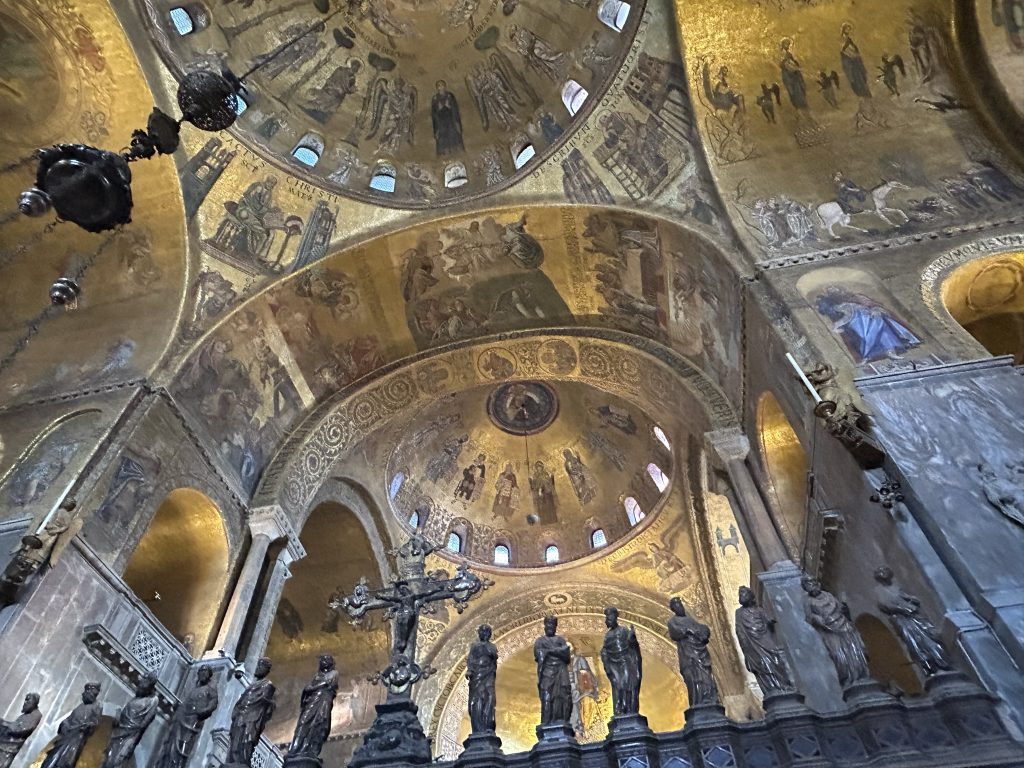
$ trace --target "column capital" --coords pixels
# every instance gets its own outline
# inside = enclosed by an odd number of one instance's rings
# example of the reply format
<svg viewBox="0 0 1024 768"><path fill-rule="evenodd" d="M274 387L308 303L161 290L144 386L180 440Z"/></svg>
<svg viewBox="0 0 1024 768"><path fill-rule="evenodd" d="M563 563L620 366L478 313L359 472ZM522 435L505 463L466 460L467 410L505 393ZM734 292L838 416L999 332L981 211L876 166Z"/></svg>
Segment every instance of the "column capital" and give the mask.
<svg viewBox="0 0 1024 768"><path fill-rule="evenodd" d="M730 427L704 433L705 444L712 449L722 461L744 460L750 452L750 442L746 435L737 427Z"/></svg>
<svg viewBox="0 0 1024 768"><path fill-rule="evenodd" d="M281 506L276 504L252 508L248 515L248 525L252 536L265 535L272 541L286 539L286 549L292 561L302 559L306 553L291 522Z"/></svg>

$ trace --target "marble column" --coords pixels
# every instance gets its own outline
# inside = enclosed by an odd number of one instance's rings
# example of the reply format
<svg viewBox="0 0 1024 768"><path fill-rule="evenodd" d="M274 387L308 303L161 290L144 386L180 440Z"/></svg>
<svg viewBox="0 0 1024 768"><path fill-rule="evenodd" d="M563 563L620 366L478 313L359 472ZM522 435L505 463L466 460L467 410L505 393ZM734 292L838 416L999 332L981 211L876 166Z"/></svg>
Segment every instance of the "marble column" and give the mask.
<svg viewBox="0 0 1024 768"><path fill-rule="evenodd" d="M738 429L723 429L705 434L706 442L718 456L728 475L747 530L755 541L747 542L759 555L764 567L770 570L778 563L789 562L789 556L762 498L746 462L750 447L748 438Z"/></svg>
<svg viewBox="0 0 1024 768"><path fill-rule="evenodd" d="M291 529L281 509L276 505L252 510L249 520L251 539L250 546L237 580L215 644L214 649L233 659L237 656L238 646L271 542L287 537Z"/></svg>
<svg viewBox="0 0 1024 768"><path fill-rule="evenodd" d="M246 671L253 673L260 657L265 653L275 619L278 606L286 582L292 575L289 567L296 557L290 547L285 547L277 557L261 602L258 616L249 642L245 660Z"/></svg>
<svg viewBox="0 0 1024 768"><path fill-rule="evenodd" d="M749 441L738 429L725 429L705 434L706 442L720 459L728 475L739 506L745 528L755 540L747 543L749 548L757 552L766 570L757 575L765 606L777 620L776 631L779 640L788 650L794 682L810 708L820 712L830 712L844 709L845 705L835 669L824 645L817 633L806 621L804 607L804 593L800 584L803 572L790 558L766 507L746 462L750 450Z"/></svg>

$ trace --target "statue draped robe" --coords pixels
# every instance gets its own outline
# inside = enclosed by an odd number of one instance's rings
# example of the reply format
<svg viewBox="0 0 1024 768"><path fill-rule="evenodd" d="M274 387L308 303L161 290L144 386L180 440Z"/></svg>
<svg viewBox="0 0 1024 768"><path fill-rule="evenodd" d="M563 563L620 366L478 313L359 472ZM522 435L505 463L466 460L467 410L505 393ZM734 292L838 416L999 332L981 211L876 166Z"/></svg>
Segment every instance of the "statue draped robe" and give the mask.
<svg viewBox="0 0 1024 768"><path fill-rule="evenodd" d="M336 669L325 672L319 671L303 691L301 699L301 711L288 754L318 757L329 735L331 727L331 714L338 687L338 673Z"/></svg>
<svg viewBox="0 0 1024 768"><path fill-rule="evenodd" d="M619 715L635 714L639 712L639 696L642 673L642 660L639 646L634 629L621 626L617 626L606 633L601 653L601 660L612 687L614 714Z"/></svg>
<svg viewBox="0 0 1024 768"><path fill-rule="evenodd" d="M97 703L88 704L84 703L77 706L59 725L57 739L42 764L42 768L74 768L88 739L98 726L102 713L101 705Z"/></svg>
<svg viewBox="0 0 1024 768"><path fill-rule="evenodd" d="M159 701L155 694L150 696L133 698L123 707L117 719L107 746L102 768L119 768L132 756L146 729L152 722L156 715Z"/></svg>
<svg viewBox="0 0 1024 768"><path fill-rule="evenodd" d="M845 687L870 676L863 642L840 601L833 595L822 590L817 596L807 596L805 607L808 622L817 629L836 668L840 683Z"/></svg>
<svg viewBox="0 0 1024 768"><path fill-rule="evenodd" d="M736 632L740 647L744 657L746 667L755 677L764 695L789 689L792 685L781 650L772 636L769 621L763 609L756 606L742 606L736 610Z"/></svg>
<svg viewBox="0 0 1024 768"><path fill-rule="evenodd" d="M680 672L685 682L691 707L719 703L717 687L712 674L710 655L707 646L710 639L710 629L690 616L675 616L668 621L669 636L677 644Z"/></svg>
<svg viewBox="0 0 1024 768"><path fill-rule="evenodd" d="M495 731L495 682L498 654L496 646L492 642L476 641L471 647L467 661L467 674L469 693L469 711L473 733Z"/></svg>
<svg viewBox="0 0 1024 768"><path fill-rule="evenodd" d="M557 636L549 637L545 635L535 640L534 653L538 669L538 689L541 701L541 725L569 721L572 709L572 693L569 673L570 649L564 638Z"/></svg>
<svg viewBox="0 0 1024 768"><path fill-rule="evenodd" d="M0 768L9 768L18 752L38 725L42 716L40 710L36 709L31 712L21 714L13 721L0 721Z"/></svg>
<svg viewBox="0 0 1024 768"><path fill-rule="evenodd" d="M232 714L228 763L249 766L255 746L275 709L275 686L269 680L263 679L255 681L248 686L234 706Z"/></svg>
<svg viewBox="0 0 1024 768"><path fill-rule="evenodd" d="M216 710L218 703L218 695L216 689L210 684L195 687L179 705L173 714L157 768L185 768L188 762L205 720Z"/></svg>

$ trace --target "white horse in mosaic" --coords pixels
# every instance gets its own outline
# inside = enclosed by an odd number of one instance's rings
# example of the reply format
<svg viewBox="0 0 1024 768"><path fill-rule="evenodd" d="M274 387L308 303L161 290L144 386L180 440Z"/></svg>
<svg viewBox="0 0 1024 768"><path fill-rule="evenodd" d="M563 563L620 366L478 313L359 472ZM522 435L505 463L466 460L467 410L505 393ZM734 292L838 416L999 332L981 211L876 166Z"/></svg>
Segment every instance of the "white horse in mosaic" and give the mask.
<svg viewBox="0 0 1024 768"><path fill-rule="evenodd" d="M909 190L908 186L898 181L888 181L871 190L870 195L874 207L874 211L864 211L864 213L873 213L890 226L906 223L909 219L906 213L900 209L886 204L886 199L894 189ZM828 201L817 206L816 212L822 225L833 239L841 239L834 230L837 225L865 233L869 231L851 224L851 214L845 212L837 201ZM890 215L902 217L902 221L895 221L889 217Z"/></svg>

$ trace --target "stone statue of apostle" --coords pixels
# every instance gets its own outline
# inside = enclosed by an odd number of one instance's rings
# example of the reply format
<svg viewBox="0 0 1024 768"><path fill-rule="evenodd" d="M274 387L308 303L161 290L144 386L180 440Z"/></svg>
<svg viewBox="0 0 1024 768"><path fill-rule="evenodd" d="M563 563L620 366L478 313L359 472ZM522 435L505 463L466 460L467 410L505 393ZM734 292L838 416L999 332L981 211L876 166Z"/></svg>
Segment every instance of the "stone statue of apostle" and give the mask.
<svg viewBox="0 0 1024 768"><path fill-rule="evenodd" d="M102 768L121 768L133 755L146 730L157 715L159 700L156 694L156 680L152 675L146 674L141 677L136 686L135 697L125 704L118 715L106 747Z"/></svg>
<svg viewBox="0 0 1024 768"><path fill-rule="evenodd" d="M478 640L471 645L467 660L467 676L469 692L468 706L472 729L472 733L494 732L495 728L495 714L496 702L495 685L498 654L496 646L491 642L492 628L485 624L478 628Z"/></svg>
<svg viewBox="0 0 1024 768"><path fill-rule="evenodd" d="M604 611L607 630L601 652L601 659L605 672L611 683L614 715L634 715L639 713L639 696L642 677L642 661L641 652L634 627L625 628L619 625L617 607L607 607Z"/></svg>
<svg viewBox="0 0 1024 768"><path fill-rule="evenodd" d="M218 706L218 694L215 686L210 685L214 671L207 665L198 669L196 687L189 691L174 711L155 768L186 768L205 721L211 716Z"/></svg>
<svg viewBox="0 0 1024 768"><path fill-rule="evenodd" d="M774 638L773 631L775 622L756 602L754 593L748 586L739 587L738 597L740 605L736 612L736 632L740 647L744 657L746 667L755 677L762 691L765 696L794 689L783 656L783 652Z"/></svg>
<svg viewBox="0 0 1024 768"><path fill-rule="evenodd" d="M544 635L535 641L534 654L538 672L538 687L541 703L541 726L569 722L572 710L572 695L569 671L571 651L567 641L556 633L558 620L554 615L544 617Z"/></svg>
<svg viewBox="0 0 1024 768"><path fill-rule="evenodd" d="M74 768L88 739L98 726L102 713L101 705L97 701L100 691L100 683L87 683L82 694L82 702L59 724L57 737L42 764L42 768Z"/></svg>
<svg viewBox="0 0 1024 768"><path fill-rule="evenodd" d="M10 768L16 755L41 721L41 713L38 708L40 696L36 693L30 693L25 696L21 713L14 721L0 720L0 768Z"/></svg>
<svg viewBox="0 0 1024 768"><path fill-rule="evenodd" d="M318 670L311 681L302 692L300 713L286 760L297 757L318 759L321 751L330 733L333 704L337 694L339 679L333 656L326 654L320 656Z"/></svg>
<svg viewBox="0 0 1024 768"><path fill-rule="evenodd" d="M680 597L673 597L668 605L674 614L668 621L668 632L670 637L677 645L680 671L687 689L690 707L720 704L716 684L713 677L708 646L710 639L710 629L686 613L685 607Z"/></svg>
<svg viewBox="0 0 1024 768"><path fill-rule="evenodd" d="M904 644L913 661L919 665L924 673L929 676L951 669L951 664L946 650L942 644L938 631L929 619L920 613L920 599L905 592L893 583L893 571L887 566L881 566L873 573L877 583L876 596L879 611L888 616L896 632Z"/></svg>
<svg viewBox="0 0 1024 768"><path fill-rule="evenodd" d="M822 590L819 581L805 575L800 583L806 593L805 604L806 621L817 630L823 641L836 669L840 684L845 688L870 677L863 640L850 618L846 606L829 592Z"/></svg>
<svg viewBox="0 0 1024 768"><path fill-rule="evenodd" d="M262 734L276 707L275 697L276 691L275 686L267 678L272 666L270 659L262 656L257 663L254 675L254 681L245 689L232 710L229 750L227 764L231 765L250 766L254 750Z"/></svg>

